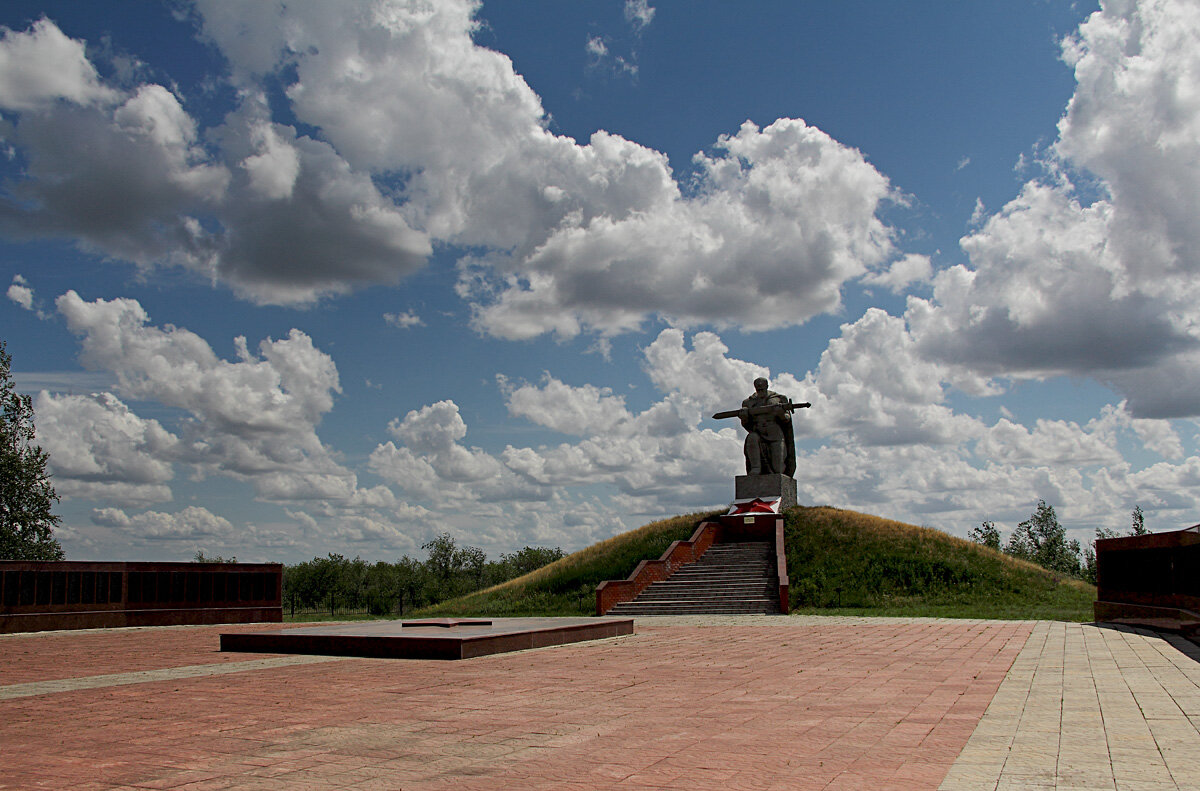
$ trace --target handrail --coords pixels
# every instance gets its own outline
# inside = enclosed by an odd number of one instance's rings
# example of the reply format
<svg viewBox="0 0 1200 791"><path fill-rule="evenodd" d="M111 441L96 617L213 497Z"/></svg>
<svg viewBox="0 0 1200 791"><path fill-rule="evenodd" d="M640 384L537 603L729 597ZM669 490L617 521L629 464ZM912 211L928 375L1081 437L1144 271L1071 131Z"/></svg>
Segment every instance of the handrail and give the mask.
<svg viewBox="0 0 1200 791"><path fill-rule="evenodd" d="M781 614L788 614L790 609L789 598L789 580L787 570L787 562L785 545L784 519L781 515L776 521L775 534L775 548L777 572L779 584L778 590L780 610Z"/></svg>

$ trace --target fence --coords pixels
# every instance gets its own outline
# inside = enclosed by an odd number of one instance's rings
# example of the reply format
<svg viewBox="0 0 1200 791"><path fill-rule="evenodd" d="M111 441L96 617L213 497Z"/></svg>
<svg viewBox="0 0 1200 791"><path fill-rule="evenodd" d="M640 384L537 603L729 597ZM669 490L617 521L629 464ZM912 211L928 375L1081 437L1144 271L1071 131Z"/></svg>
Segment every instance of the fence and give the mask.
<svg viewBox="0 0 1200 791"><path fill-rule="evenodd" d="M282 620L281 593L282 565L274 564L34 561L0 561L0 633L104 627L259 622L278 622Z"/></svg>

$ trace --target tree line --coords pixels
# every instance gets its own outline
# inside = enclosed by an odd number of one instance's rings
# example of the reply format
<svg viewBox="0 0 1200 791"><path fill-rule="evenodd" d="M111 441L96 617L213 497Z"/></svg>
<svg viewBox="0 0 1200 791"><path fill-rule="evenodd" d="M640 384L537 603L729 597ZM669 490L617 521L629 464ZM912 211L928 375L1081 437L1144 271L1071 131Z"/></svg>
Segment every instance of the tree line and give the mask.
<svg viewBox="0 0 1200 791"><path fill-rule="evenodd" d="M1098 580L1094 544L1083 548L1077 539L1067 539L1065 529L1058 521L1054 508L1040 499L1034 513L1014 529L1007 542L1002 544L999 530L993 522L985 521L978 527L972 529L968 536L971 540L1014 557L1033 562L1047 569L1083 579L1093 584ZM1144 523L1144 515L1139 505L1135 505L1131 515L1131 528L1126 535L1143 535L1149 532ZM1097 540L1119 536L1119 532L1106 528L1096 528L1095 535Z"/></svg>
<svg viewBox="0 0 1200 791"><path fill-rule="evenodd" d="M365 611L375 615L398 614L460 596L523 575L565 556L563 549L527 546L513 553L501 553L499 560L489 560L482 549L472 546L459 546L447 532L422 545L428 556L424 561L404 556L392 563L381 561L370 563L359 557L351 559L336 553L283 567L283 604L286 611L328 611L332 616L338 611Z"/></svg>

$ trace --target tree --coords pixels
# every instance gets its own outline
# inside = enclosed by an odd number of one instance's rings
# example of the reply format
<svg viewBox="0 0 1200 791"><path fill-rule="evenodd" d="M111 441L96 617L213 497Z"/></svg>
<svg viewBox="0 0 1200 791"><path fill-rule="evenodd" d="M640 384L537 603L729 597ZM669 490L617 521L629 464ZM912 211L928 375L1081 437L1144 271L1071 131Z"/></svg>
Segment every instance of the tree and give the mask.
<svg viewBox="0 0 1200 791"><path fill-rule="evenodd" d="M1094 584L1097 584L1098 572L1096 561L1095 542L1092 546L1085 549L1084 553L1083 578ZM1144 524L1144 515L1139 505L1135 505L1131 513L1131 530L1125 535L1130 536L1144 535L1149 532ZM1121 537L1121 533L1109 528L1096 528L1095 533L1096 541L1100 540Z"/></svg>
<svg viewBox="0 0 1200 791"><path fill-rule="evenodd" d="M501 554L501 561L510 567L510 575L514 577L521 576L566 556L561 548L534 547L526 546L516 553L508 554Z"/></svg>
<svg viewBox="0 0 1200 791"><path fill-rule="evenodd" d="M452 575L460 571L464 560L461 551L457 548L453 537L448 533L444 532L421 547L429 553L427 564L436 577L444 583L448 583Z"/></svg>
<svg viewBox="0 0 1200 791"><path fill-rule="evenodd" d="M988 547L997 550L1001 550L1000 534L994 523L990 521L983 521L980 527L972 529L968 535L969 539Z"/></svg>
<svg viewBox="0 0 1200 791"><path fill-rule="evenodd" d="M1149 532L1144 525L1144 515L1139 505L1136 504L1131 514L1132 525L1130 535L1144 535Z"/></svg>
<svg viewBox="0 0 1200 791"><path fill-rule="evenodd" d="M11 359L4 342L0 340L0 558L15 560L63 560L64 551L52 534L61 519L51 512L52 503L60 501L46 471L48 454L33 442L35 435L32 398L15 392L10 370Z"/></svg>
<svg viewBox="0 0 1200 791"><path fill-rule="evenodd" d="M487 557L485 551L475 546L467 546L458 551L461 565L470 575L476 588L482 587L485 569L487 564Z"/></svg>
<svg viewBox="0 0 1200 791"><path fill-rule="evenodd" d="M1051 570L1078 576L1081 572L1080 559L1081 549L1078 540L1067 541L1065 530L1059 523L1053 508L1040 499L1035 511L1030 518L1020 523L1013 533L1004 549L1010 555L1031 561Z"/></svg>
<svg viewBox="0 0 1200 791"><path fill-rule="evenodd" d="M232 556L225 558L219 555L213 556L206 555L203 549L198 549L193 558L192 562L201 563L238 563L236 556Z"/></svg>

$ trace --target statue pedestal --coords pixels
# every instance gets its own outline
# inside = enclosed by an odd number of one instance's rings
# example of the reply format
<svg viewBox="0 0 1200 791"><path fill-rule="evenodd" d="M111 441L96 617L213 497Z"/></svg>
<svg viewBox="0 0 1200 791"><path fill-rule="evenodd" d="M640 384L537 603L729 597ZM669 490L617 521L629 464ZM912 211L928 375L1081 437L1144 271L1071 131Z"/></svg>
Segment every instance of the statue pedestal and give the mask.
<svg viewBox="0 0 1200 791"><path fill-rule="evenodd" d="M766 474L764 475L743 475L735 477L735 499L743 499L777 497L781 498L780 510L782 511L797 505L797 488L795 479L782 474Z"/></svg>

